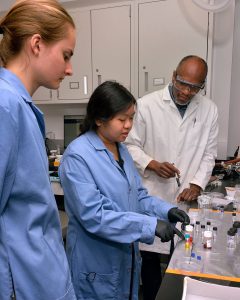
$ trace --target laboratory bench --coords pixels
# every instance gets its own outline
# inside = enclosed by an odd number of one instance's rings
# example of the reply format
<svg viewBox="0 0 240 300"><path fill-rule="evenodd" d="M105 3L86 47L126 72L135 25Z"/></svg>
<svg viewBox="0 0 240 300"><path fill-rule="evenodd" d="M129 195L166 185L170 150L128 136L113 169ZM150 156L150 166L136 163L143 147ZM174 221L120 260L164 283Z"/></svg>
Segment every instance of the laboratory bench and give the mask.
<svg viewBox="0 0 240 300"><path fill-rule="evenodd" d="M175 248L167 268L157 295L155 300L181 300L182 298L184 282L184 277L187 276L194 279L215 284L233 287L240 287L240 239L238 239L238 244L234 250L227 248L227 230L232 224L232 212L233 206L231 202L230 204L225 206L224 212L215 211L213 210L208 213L204 220L206 224L207 219L211 220L213 225L218 225L218 233L220 237L215 240L219 243L213 245L212 249L204 249L201 240L197 242L193 240L194 247L189 249L185 249L185 241L178 241ZM207 192L222 193L226 195L225 187L233 187L237 184L240 184L240 177L234 173L221 180L217 180L210 183L205 190ZM194 269L195 256L191 257L192 252L199 253L202 260L202 269ZM197 208L197 201L194 202L189 211L190 219L194 214L196 219L200 219L196 216L201 213ZM238 211L237 216L237 220L240 221L240 212ZM239 290L239 300L240 298L240 288Z"/></svg>

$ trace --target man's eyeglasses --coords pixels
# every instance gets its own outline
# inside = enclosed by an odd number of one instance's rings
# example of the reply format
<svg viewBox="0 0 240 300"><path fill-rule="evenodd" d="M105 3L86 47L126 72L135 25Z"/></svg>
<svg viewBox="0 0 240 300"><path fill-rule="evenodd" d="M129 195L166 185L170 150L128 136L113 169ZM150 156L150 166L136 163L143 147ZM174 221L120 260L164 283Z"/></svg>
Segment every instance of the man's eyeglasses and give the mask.
<svg viewBox="0 0 240 300"><path fill-rule="evenodd" d="M187 90L187 91L193 95L197 94L200 90L204 88L205 84L206 83L198 84L193 84L180 78L177 74L174 83L174 87L178 90L183 92Z"/></svg>

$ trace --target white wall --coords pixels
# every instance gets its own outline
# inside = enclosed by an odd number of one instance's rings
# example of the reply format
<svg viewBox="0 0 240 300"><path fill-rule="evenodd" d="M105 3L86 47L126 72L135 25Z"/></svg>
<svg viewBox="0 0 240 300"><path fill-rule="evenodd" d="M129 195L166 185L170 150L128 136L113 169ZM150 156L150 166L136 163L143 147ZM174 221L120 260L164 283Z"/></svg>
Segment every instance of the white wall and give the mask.
<svg viewBox="0 0 240 300"><path fill-rule="evenodd" d="M232 76L231 85L231 93L230 102L229 117L228 140L228 147L227 151L229 155L232 155L237 147L240 143L240 120L239 122L240 116L240 0L237 0L235 10L235 18L233 52Z"/></svg>
<svg viewBox="0 0 240 300"><path fill-rule="evenodd" d="M235 5L234 0L231 5L225 10L221 12L215 13L214 24L213 40L212 79L212 97L213 101L217 104L219 113L219 126L218 149L218 158L223 159L228 155L232 155L232 153L227 153L228 143L228 133L229 111L231 90L232 68L232 50L233 44L234 22L234 13Z"/></svg>

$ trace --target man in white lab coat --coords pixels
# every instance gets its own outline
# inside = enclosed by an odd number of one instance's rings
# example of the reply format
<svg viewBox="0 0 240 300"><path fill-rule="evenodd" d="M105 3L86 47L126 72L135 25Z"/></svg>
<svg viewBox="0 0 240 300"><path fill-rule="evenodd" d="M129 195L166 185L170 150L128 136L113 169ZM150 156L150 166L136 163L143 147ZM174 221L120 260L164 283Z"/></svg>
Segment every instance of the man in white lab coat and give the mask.
<svg viewBox="0 0 240 300"><path fill-rule="evenodd" d="M209 181L217 153L218 115L216 105L201 93L204 87L208 68L206 63L202 58L192 55L183 58L173 73L172 82L163 89L147 95L138 100L136 113L133 127L126 141L127 146L142 177L144 186L149 190L150 194L158 196L171 202L180 205L194 201ZM155 245L151 246L141 247L143 260L142 277L144 300L154 300L161 282L160 255L156 252L168 254L171 247L155 240Z"/></svg>

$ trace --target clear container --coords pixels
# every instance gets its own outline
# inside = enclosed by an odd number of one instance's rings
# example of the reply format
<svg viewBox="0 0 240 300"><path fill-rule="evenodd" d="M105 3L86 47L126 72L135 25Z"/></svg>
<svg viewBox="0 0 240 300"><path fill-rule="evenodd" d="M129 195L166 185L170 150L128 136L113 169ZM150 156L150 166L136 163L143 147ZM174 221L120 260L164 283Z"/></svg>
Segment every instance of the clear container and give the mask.
<svg viewBox="0 0 240 300"><path fill-rule="evenodd" d="M212 231L211 231L205 230L207 231L204 231L203 243L203 247L206 249L212 249L212 244L213 240Z"/></svg>
<svg viewBox="0 0 240 300"><path fill-rule="evenodd" d="M196 221L195 226L195 231L196 233L200 232L201 228L200 227L200 221Z"/></svg>
<svg viewBox="0 0 240 300"><path fill-rule="evenodd" d="M236 234L233 230L229 229L227 233L227 247L232 249L233 248L237 247L236 246Z"/></svg>
<svg viewBox="0 0 240 300"><path fill-rule="evenodd" d="M210 195L211 194L203 194L199 196L198 196L197 200L198 204L198 208L200 211L201 220L209 217L209 213L212 207L212 199Z"/></svg>
<svg viewBox="0 0 240 300"><path fill-rule="evenodd" d="M235 221L233 224L233 228L236 228L237 232L236 234L237 242L239 242L240 240L240 222L239 221Z"/></svg>
<svg viewBox="0 0 240 300"><path fill-rule="evenodd" d="M203 240L205 230L205 226L203 223L201 226L201 238L203 242Z"/></svg>
<svg viewBox="0 0 240 300"><path fill-rule="evenodd" d="M216 241L217 235L217 228L215 225L213 228L213 232L212 230L213 234L213 240Z"/></svg>
<svg viewBox="0 0 240 300"><path fill-rule="evenodd" d="M211 231L211 222L209 221L207 221L207 222L206 226L207 224L206 229L207 231Z"/></svg>
<svg viewBox="0 0 240 300"><path fill-rule="evenodd" d="M234 213L236 212L232 213L232 222L234 223L236 220L236 213Z"/></svg>

